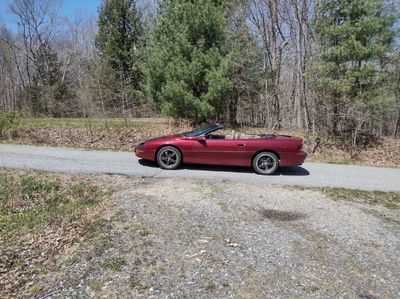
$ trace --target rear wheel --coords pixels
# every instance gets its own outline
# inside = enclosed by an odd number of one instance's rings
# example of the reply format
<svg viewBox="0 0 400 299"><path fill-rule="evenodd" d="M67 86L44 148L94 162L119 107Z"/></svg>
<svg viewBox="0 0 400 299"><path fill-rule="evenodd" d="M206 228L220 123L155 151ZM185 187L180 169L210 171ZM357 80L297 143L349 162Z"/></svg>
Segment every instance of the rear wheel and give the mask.
<svg viewBox="0 0 400 299"><path fill-rule="evenodd" d="M161 168L169 170L177 169L180 165L182 160L182 156L180 152L177 148L170 146L165 146L158 151L157 156L157 162Z"/></svg>
<svg viewBox="0 0 400 299"><path fill-rule="evenodd" d="M262 152L258 154L257 154L252 163L254 169L258 174L265 175L270 175L276 172L277 169L279 165L279 161L276 155L270 152Z"/></svg>

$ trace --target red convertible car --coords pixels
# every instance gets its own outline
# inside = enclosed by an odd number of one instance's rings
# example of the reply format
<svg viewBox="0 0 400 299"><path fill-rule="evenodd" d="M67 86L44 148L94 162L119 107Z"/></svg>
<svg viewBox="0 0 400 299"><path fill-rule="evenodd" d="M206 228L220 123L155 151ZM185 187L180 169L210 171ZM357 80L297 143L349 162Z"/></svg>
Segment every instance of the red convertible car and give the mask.
<svg viewBox="0 0 400 299"><path fill-rule="evenodd" d="M240 166L253 167L256 172L263 175L268 175L272 174L281 166L301 165L307 157L307 153L303 149L303 140L300 138L282 135L265 134L257 135L245 135L234 131L229 135L216 134L215 132L224 128L218 124L214 124L207 127L180 134L162 137L146 141L136 146L135 152L138 157L148 160L156 161L161 168L170 170L178 168L182 162L187 163Z"/></svg>

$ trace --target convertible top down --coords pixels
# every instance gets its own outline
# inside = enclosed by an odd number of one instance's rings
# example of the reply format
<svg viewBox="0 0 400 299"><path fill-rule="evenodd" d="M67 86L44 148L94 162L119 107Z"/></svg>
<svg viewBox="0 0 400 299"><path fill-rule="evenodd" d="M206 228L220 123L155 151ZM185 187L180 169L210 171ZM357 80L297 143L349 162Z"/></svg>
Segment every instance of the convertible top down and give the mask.
<svg viewBox="0 0 400 299"><path fill-rule="evenodd" d="M225 165L253 167L258 174L268 175L275 173L279 166L301 165L307 157L307 153L303 149L303 141L301 138L283 135L266 134L254 135L248 135L234 131L233 130L230 135L214 134L224 127L216 123L208 126L180 134L165 136L145 141L135 147L135 152L138 157L148 160L156 161L161 168L170 170L178 168L182 162L187 163L218 165Z"/></svg>

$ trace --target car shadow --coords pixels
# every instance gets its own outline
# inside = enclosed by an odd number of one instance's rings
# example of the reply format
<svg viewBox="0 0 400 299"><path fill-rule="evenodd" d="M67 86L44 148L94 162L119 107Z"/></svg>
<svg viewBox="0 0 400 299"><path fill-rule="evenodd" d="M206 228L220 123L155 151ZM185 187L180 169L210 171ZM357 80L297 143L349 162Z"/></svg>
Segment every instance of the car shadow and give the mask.
<svg viewBox="0 0 400 299"><path fill-rule="evenodd" d="M254 173L253 169L249 167L229 166L210 165L194 164L184 164L179 168L183 169L194 170L199 170L216 171L225 172L248 173ZM288 166L286 167L280 167L273 176L278 176L282 175L287 176L307 176L311 173L306 169L300 166ZM151 167L156 168L160 168L156 162L142 159L139 159L138 162L143 166Z"/></svg>

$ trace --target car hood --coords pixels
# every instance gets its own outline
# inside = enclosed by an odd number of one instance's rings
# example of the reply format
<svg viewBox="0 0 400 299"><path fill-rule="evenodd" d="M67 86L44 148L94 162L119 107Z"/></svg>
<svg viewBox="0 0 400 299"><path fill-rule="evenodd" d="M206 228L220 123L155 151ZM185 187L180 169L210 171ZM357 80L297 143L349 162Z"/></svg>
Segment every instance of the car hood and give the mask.
<svg viewBox="0 0 400 299"><path fill-rule="evenodd" d="M149 142L160 141L164 141L178 138L183 136L183 134L175 134L173 135L168 135L148 140L144 141L147 143Z"/></svg>

